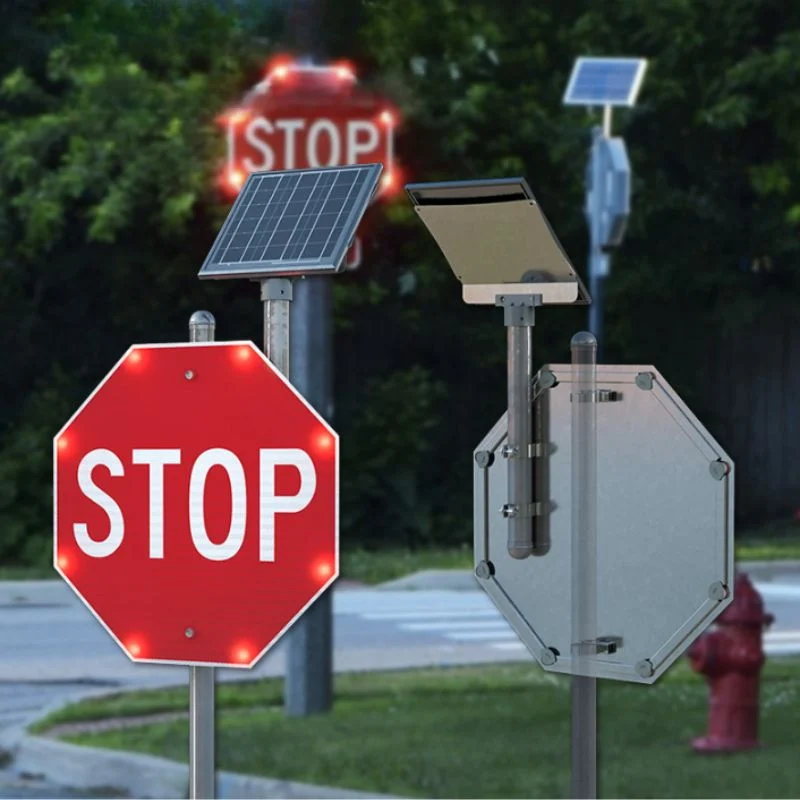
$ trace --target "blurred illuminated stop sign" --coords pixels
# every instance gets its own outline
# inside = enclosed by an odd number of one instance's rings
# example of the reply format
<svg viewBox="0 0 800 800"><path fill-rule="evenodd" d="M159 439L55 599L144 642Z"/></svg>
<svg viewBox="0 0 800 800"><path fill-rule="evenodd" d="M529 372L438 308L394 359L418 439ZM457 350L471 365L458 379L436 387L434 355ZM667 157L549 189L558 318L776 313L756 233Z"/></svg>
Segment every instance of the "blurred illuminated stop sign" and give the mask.
<svg viewBox="0 0 800 800"><path fill-rule="evenodd" d="M60 573L133 660L250 667L338 575L338 436L250 342L136 346L127 352L57 436L54 443L55 518L55 565Z"/></svg>
<svg viewBox="0 0 800 800"><path fill-rule="evenodd" d="M359 87L352 68L346 65L314 66L279 61L271 67L266 78L253 89L236 108L231 109L220 119L227 132L227 159L223 179L223 187L231 193L237 193L248 173L255 171L324 167L381 162L384 166L381 194L401 187L394 165L394 134L397 123L397 111L382 98Z"/></svg>

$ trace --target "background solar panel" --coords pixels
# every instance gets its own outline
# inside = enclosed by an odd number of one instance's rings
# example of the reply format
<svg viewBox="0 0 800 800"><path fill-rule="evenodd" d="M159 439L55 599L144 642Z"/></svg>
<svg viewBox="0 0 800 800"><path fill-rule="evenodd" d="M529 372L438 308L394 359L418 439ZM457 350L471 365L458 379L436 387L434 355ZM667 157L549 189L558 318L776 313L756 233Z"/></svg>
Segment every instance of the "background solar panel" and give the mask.
<svg viewBox="0 0 800 800"><path fill-rule="evenodd" d="M200 271L199 276L213 278L247 276L251 277L337 271L376 187L382 164L357 165L359 166L253 173L246 181Z"/></svg>
<svg viewBox="0 0 800 800"><path fill-rule="evenodd" d="M633 105L640 85L646 63L645 59L599 58L580 58L576 60L563 102L568 105Z"/></svg>

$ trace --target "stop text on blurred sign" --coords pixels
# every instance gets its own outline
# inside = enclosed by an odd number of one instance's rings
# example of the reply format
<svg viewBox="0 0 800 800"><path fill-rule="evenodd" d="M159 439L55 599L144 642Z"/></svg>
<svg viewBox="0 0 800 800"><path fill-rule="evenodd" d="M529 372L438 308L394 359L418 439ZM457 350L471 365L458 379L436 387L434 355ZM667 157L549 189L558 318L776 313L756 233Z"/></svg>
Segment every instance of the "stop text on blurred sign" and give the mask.
<svg viewBox="0 0 800 800"><path fill-rule="evenodd" d="M269 65L266 78L252 89L238 106L227 110L218 120L226 129L227 149L225 166L221 176L221 185L228 195L237 194L248 174L253 171L338 166L360 163L380 162L385 165L379 196L387 194L401 187L394 151L397 110L384 99L359 87L353 68L344 63L321 66L279 59Z"/></svg>

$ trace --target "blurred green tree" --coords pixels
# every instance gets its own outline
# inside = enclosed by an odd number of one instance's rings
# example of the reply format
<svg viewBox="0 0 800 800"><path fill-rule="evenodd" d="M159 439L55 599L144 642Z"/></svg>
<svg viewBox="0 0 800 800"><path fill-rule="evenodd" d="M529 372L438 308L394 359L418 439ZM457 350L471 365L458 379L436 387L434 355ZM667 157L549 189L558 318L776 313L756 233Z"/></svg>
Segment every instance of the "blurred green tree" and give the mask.
<svg viewBox="0 0 800 800"><path fill-rule="evenodd" d="M580 54L641 55L651 59L638 107L615 112L615 130L625 134L634 171L633 215L626 242L615 256L608 288L606 360L655 363L714 430L703 370L719 337L782 306L797 320L800 202L800 100L794 90L800 68L800 8L775 0L612 0L527 4L504 0L465 3L454 0L373 0L363 7L360 43L365 59L404 102L406 119L399 148L409 177L430 180L525 174L575 265L583 272L587 242L583 212L583 174L591 126L601 119L560 104L573 59ZM452 514L458 525L433 525L439 536L469 536L471 450L505 406L504 339L498 310L465 308L442 256L402 199L391 212L393 226L360 282L363 307L348 323L362 331L382 328L382 347L359 353L363 369L373 375L391 372L399 362L420 364L443 384L438 423L427 427L428 458L418 474L423 514ZM586 324L581 310L552 309L539 313L534 337L537 362L567 360L570 334ZM364 430L357 414L346 413L341 422L345 457ZM345 297L349 309L358 305L352 287ZM353 384L340 393L346 402L353 402ZM384 424L393 425L391 406L386 406Z"/></svg>
<svg viewBox="0 0 800 800"><path fill-rule="evenodd" d="M396 99L405 111L398 149L407 179L430 180L525 174L574 263L582 270L586 248L582 179L592 117L560 104L572 60L579 54L636 54L651 60L638 108L615 113L615 130L624 131L634 171L633 216L625 246L615 255L607 302L607 359L655 362L703 418L702 366L715 336L781 308L796 321L800 204L800 98L795 90L800 70L800 6L776 0L566 0L523 5L511 0L338 0L327 4L322 23L330 56L356 58L362 78ZM201 2L95 0L0 2L0 310L0 559L38 559L48 551L50 489L49 440L69 413L132 341L182 339L189 311L205 305L218 316L220 336L260 339L258 299L247 282L199 283L195 273L225 212L213 187L223 144L213 117L253 82L282 35L281 5ZM335 281L337 427L342 435L343 527L344 541L425 543L468 540L471 535L471 450L503 410L505 343L498 309L466 307L443 259L402 198L385 208L372 210L362 269ZM538 315L535 361L565 361L571 333L586 324L580 309L549 309Z"/></svg>
<svg viewBox="0 0 800 800"><path fill-rule="evenodd" d="M132 341L154 341L185 338L189 311L205 304L218 308L221 326L243 314L256 318L257 299L246 297L241 286L200 284L194 276L224 211L215 192L215 174L224 147L213 118L256 72L266 44L213 2L79 0L68 3L9 3L4 21L0 82L0 348L3 353L0 388L0 560L42 558L47 551L50 505L50 440L80 400Z"/></svg>

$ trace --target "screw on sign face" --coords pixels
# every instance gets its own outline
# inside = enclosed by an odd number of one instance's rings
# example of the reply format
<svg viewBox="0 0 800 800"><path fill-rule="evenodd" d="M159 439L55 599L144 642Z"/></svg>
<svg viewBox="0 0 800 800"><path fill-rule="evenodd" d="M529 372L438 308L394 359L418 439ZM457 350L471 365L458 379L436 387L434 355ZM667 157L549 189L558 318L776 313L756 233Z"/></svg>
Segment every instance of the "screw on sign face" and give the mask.
<svg viewBox="0 0 800 800"><path fill-rule="evenodd" d="M127 353L55 438L55 566L133 660L250 667L338 575L338 437L250 342L136 346Z"/></svg>

